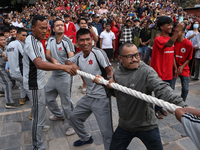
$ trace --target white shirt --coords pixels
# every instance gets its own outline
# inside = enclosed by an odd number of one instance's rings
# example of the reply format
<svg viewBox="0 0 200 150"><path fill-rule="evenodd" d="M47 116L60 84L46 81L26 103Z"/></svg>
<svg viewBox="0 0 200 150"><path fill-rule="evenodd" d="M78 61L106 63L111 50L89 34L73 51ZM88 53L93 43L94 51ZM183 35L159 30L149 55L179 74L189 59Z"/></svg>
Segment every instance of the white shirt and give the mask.
<svg viewBox="0 0 200 150"><path fill-rule="evenodd" d="M69 23L65 23L66 25L66 29L68 30Z"/></svg>
<svg viewBox="0 0 200 150"><path fill-rule="evenodd" d="M102 41L102 48L105 49L112 49L113 48L112 44L112 40L116 39L115 38L115 36L113 32L112 31L108 32L106 30L104 31L100 34L100 38L104 39Z"/></svg>
<svg viewBox="0 0 200 150"><path fill-rule="evenodd" d="M24 27L22 22L20 23L17 22L15 25L15 27L23 28Z"/></svg>

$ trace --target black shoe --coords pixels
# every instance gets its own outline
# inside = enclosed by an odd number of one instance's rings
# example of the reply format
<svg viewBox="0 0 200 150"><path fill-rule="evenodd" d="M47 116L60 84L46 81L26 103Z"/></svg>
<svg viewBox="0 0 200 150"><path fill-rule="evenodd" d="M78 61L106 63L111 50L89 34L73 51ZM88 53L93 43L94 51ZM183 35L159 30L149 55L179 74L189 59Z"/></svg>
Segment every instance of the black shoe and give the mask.
<svg viewBox="0 0 200 150"><path fill-rule="evenodd" d="M16 103L6 103L5 107L8 109L13 109L21 107L20 106L20 104Z"/></svg>
<svg viewBox="0 0 200 150"><path fill-rule="evenodd" d="M93 143L93 139L92 136L91 136L88 141L83 141L79 140L75 141L73 145L77 147L80 146L84 145L85 144L89 144Z"/></svg>
<svg viewBox="0 0 200 150"><path fill-rule="evenodd" d="M0 91L0 97L6 96L4 95L6 94L2 91Z"/></svg>

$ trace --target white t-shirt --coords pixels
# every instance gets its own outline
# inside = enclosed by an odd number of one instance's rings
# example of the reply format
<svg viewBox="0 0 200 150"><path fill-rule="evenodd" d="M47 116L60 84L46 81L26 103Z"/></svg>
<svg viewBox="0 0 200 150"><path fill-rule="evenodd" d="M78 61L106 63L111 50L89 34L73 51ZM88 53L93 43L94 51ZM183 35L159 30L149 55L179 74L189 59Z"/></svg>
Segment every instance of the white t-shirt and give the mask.
<svg viewBox="0 0 200 150"><path fill-rule="evenodd" d="M106 30L104 31L100 34L100 38L104 39L102 41L102 48L105 49L112 49L113 48L112 44L112 40L116 39L115 38L115 36L113 32L112 31L108 32Z"/></svg>

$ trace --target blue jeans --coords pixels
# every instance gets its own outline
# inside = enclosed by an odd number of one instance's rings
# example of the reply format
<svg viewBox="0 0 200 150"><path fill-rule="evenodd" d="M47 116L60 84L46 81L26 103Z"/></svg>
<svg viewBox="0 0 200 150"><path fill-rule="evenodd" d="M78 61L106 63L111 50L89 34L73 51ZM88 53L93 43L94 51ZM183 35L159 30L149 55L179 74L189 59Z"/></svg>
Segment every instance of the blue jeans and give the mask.
<svg viewBox="0 0 200 150"><path fill-rule="evenodd" d="M124 129L119 126L118 126L114 133L112 137L111 145L110 146L110 150L126 150L131 141L134 137L138 137L144 144L148 150L163 150L163 146L162 145L159 130L160 129L156 128L151 130L145 131L132 132Z"/></svg>
<svg viewBox="0 0 200 150"><path fill-rule="evenodd" d="M141 55L140 59L142 59L143 55L143 53L146 54L146 49L147 51L148 46L144 46L146 47L139 47L138 50Z"/></svg>
<svg viewBox="0 0 200 150"><path fill-rule="evenodd" d="M182 90L181 96L185 102L189 91L189 77L183 76L179 76L181 80L181 84L182 88L181 90ZM173 79L172 82L172 88L175 89L175 87L176 79Z"/></svg>
<svg viewBox="0 0 200 150"><path fill-rule="evenodd" d="M174 91L173 85L172 87L173 83L172 84L173 81L172 80L174 79L170 80L162 80L170 84L170 86ZM159 111L163 108L156 105L155 106L155 112Z"/></svg>

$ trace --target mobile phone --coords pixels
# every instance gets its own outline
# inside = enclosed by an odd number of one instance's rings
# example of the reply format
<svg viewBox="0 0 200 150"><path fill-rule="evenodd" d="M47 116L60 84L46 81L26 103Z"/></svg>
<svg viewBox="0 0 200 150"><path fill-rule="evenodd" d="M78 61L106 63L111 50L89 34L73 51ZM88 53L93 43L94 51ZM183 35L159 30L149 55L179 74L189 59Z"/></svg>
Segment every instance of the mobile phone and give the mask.
<svg viewBox="0 0 200 150"><path fill-rule="evenodd" d="M88 22L88 27L92 26L92 25L91 21L89 24Z"/></svg>

